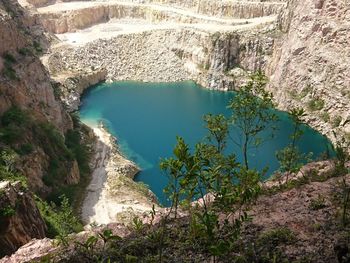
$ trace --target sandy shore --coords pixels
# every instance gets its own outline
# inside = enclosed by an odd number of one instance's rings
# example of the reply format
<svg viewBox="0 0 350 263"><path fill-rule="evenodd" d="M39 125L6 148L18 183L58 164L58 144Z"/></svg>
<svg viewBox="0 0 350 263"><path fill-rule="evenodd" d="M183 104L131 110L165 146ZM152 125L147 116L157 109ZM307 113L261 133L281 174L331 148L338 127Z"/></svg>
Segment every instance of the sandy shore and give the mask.
<svg viewBox="0 0 350 263"><path fill-rule="evenodd" d="M116 146L114 138L102 127L92 127L97 139L96 147L95 166L92 176L92 179L87 189L87 193L82 208L82 220L87 225L92 223L101 224L107 224L112 222L117 223L125 223L130 222L130 218L137 216L141 216L151 210L153 205L157 206L150 191L132 180L133 177L140 169L132 162L128 160L120 154Z"/></svg>

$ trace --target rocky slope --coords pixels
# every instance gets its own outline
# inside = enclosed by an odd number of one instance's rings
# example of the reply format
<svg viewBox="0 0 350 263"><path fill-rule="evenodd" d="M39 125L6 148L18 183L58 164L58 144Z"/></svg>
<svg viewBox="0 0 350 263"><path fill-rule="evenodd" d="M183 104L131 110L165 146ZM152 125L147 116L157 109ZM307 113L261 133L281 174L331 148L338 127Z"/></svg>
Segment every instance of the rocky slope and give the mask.
<svg viewBox="0 0 350 263"><path fill-rule="evenodd" d="M34 238L44 238L45 234L46 226L34 201L33 195L18 182L16 183L12 183L5 181L0 183L0 257L12 253L17 250L17 248L25 244Z"/></svg>
<svg viewBox="0 0 350 263"><path fill-rule="evenodd" d="M115 143L115 138L110 135L103 127L95 127L93 130L97 137L98 141L96 148L95 167L92 175L92 179L87 189L87 193L82 208L82 219L86 225L92 224L105 225L112 223L119 223L128 225L134 217L138 216L140 217L152 210L153 204L157 209L156 199L150 190L138 183L132 180L139 170L136 164L126 159L120 152Z"/></svg>
<svg viewBox="0 0 350 263"><path fill-rule="evenodd" d="M274 260L278 262L347 262L348 256L348 245L347 228L342 227L341 220L343 191L342 182L350 183L349 175L341 177L332 177L337 175L334 170L334 166L329 164L320 162L310 165L304 169L305 177L296 184L294 188L270 193L266 190L251 207L249 213L252 219L244 224L242 234L235 248L236 252L219 262L230 262L235 258L244 259L248 262L270 262ZM38 240L24 246L16 253L10 257L4 258L1 262L24 262L28 259L39 259L50 254L53 261L60 262L78 262L74 260L83 260L84 253L75 247L63 248L55 248L46 240ZM180 229L188 227L188 220L184 217L177 222L170 222L169 228L173 230L174 236L171 236L171 242L166 243L163 248L165 254L170 256L164 256L164 262L184 262L189 259L195 262L211 262L211 258L202 251L195 253L191 250L186 250L176 234ZM129 247L134 252L140 251L137 255L142 255L142 250L151 246L156 256L157 251L155 243L149 243L148 238L151 234L146 231L136 232L132 234L120 225L116 224L107 225L115 233L125 238L122 242L124 248ZM111 249L107 254L111 257L116 256ZM28 251L35 249L36 253L28 255ZM82 235L75 237L81 240ZM157 228L149 230L156 232ZM94 253L99 253L97 248ZM320 168L321 172L316 171Z"/></svg>
<svg viewBox="0 0 350 263"><path fill-rule="evenodd" d="M279 24L282 35L276 42L267 72L271 82L270 86L281 108L287 109L294 105L302 106L308 110L308 122L317 129L320 130L335 141L333 132L349 136L350 129L350 110L349 105L350 95L350 51L348 43L350 42L350 5L348 1L336 0L298 1L292 0L288 2L288 8L280 15Z"/></svg>
<svg viewBox="0 0 350 263"><path fill-rule="evenodd" d="M1 37L0 50L2 69L2 73L0 77L1 85L0 110L0 114L2 114L13 105L19 105L24 109L30 110L40 119L50 121L62 132L71 127L70 119L64 111L61 105L55 98L48 73L42 65L40 61L33 53L40 51L40 43L33 38L37 37L32 33L37 24L36 20L25 13L15 1L0 1L0 33Z"/></svg>
<svg viewBox="0 0 350 263"><path fill-rule="evenodd" d="M76 185L80 179L80 168L77 161L67 147L64 135L74 127L71 117L67 113L63 105L58 99L49 74L38 57L43 51L49 40L52 39L50 35L42 31L40 21L31 16L15 1L1 0L0 5L0 126L1 179L14 180L9 172L2 172L8 170L2 155L3 151L11 154L15 164L10 168L16 173L25 176L29 189L44 197L63 186L70 185ZM40 216L29 192L23 190L17 185L7 191L6 184L5 195L10 197L1 201L2 208L16 206L15 215L4 219L1 225L1 242L2 254L11 252L34 237L41 238L45 235L45 225Z"/></svg>
<svg viewBox="0 0 350 263"><path fill-rule="evenodd" d="M51 140L53 148L58 147L65 151L64 140L64 134L73 127L73 122L62 104L58 99L57 92L49 75L38 57L42 52L48 41L47 34L42 31L40 22L26 12L14 1L0 1L0 34L2 38L0 45L0 73L0 116L15 107L21 109L13 111L18 115L22 115L26 122L17 123L15 128L13 123L2 123L2 131L9 134L10 138L2 138L1 148L11 147L16 150L24 145L30 145L30 150L22 156L21 161L17 168L29 179L28 183L32 190L36 190L46 188L42 178L48 174L54 153L47 148L46 140ZM76 184L79 180L79 170L75 159L66 162L66 170L62 180L68 184ZM57 137L56 146L52 137ZM14 135L21 130L21 136Z"/></svg>

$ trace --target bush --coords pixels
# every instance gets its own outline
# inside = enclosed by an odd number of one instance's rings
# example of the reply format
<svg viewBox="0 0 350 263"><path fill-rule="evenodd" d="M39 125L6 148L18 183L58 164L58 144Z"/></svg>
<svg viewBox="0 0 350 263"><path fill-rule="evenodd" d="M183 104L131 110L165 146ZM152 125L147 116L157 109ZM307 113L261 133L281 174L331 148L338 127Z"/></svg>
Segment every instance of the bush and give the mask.
<svg viewBox="0 0 350 263"><path fill-rule="evenodd" d="M33 42L33 46L36 52L40 53L43 52L43 48L42 48L40 43L34 40Z"/></svg>
<svg viewBox="0 0 350 263"><path fill-rule="evenodd" d="M4 61L5 61L4 66L5 66L2 72L4 76L12 80L18 80L18 77L15 70L12 67L12 63L13 65L16 61L15 57L11 54L9 53L7 53L3 55Z"/></svg>
<svg viewBox="0 0 350 263"><path fill-rule="evenodd" d="M3 55L3 57L5 61L5 63L11 64L16 62L16 60L12 54L8 53L7 53Z"/></svg>
<svg viewBox="0 0 350 263"><path fill-rule="evenodd" d="M311 210L318 210L326 207L325 200L325 198L320 195L319 195L317 199L312 199L309 207L310 207Z"/></svg>
<svg viewBox="0 0 350 263"><path fill-rule="evenodd" d="M21 139L22 134L23 135L22 131L23 132L21 128L15 125L10 125L10 126L3 128L0 131L0 136L2 141L8 145L14 144L15 143Z"/></svg>
<svg viewBox="0 0 350 263"><path fill-rule="evenodd" d="M329 122L330 121L330 117L328 113L326 112L324 112L320 114L320 118L325 122Z"/></svg>
<svg viewBox="0 0 350 263"><path fill-rule="evenodd" d="M323 100L319 98L314 98L309 101L307 105L309 110L311 111L315 111L320 110L323 108L325 103L324 100Z"/></svg>
<svg viewBox="0 0 350 263"><path fill-rule="evenodd" d="M332 127L334 128L339 127L340 124L342 120L342 117L340 116L335 116L332 121Z"/></svg>
<svg viewBox="0 0 350 263"><path fill-rule="evenodd" d="M28 48L25 47L20 49L19 48L18 53L24 56L28 55L32 55L32 51Z"/></svg>
<svg viewBox="0 0 350 263"><path fill-rule="evenodd" d="M296 239L294 233L289 229L285 227L281 227L264 232L259 236L257 242L257 246L259 253L260 262L289 262L284 260L286 259L280 246L283 245L287 245L293 243Z"/></svg>
<svg viewBox="0 0 350 263"><path fill-rule="evenodd" d="M7 126L13 123L17 125L21 125L26 124L29 117L28 116L25 112L18 107L16 106L14 106L12 107L4 113L1 119L2 125Z"/></svg>
<svg viewBox="0 0 350 263"><path fill-rule="evenodd" d="M14 208L15 207L13 207L9 205L1 209L0 210L0 216L3 217L9 217L13 216L16 212Z"/></svg>
<svg viewBox="0 0 350 263"><path fill-rule="evenodd" d="M18 76L17 75L15 70L10 66L5 65L5 68L3 70L3 75L7 78L11 79L12 80L19 80Z"/></svg>
<svg viewBox="0 0 350 263"><path fill-rule="evenodd" d="M34 149L33 145L29 143L24 143L26 144L21 145L18 151L17 152L21 155L26 155L32 153Z"/></svg>
<svg viewBox="0 0 350 263"><path fill-rule="evenodd" d="M78 232L83 230L82 224L80 222L77 217L74 216L73 211L68 200L65 196L61 196L59 201L61 201L59 206L53 203L49 204L38 197L36 197L36 202L40 212L48 228L47 233L48 237L55 238L59 237L65 239L69 233Z"/></svg>

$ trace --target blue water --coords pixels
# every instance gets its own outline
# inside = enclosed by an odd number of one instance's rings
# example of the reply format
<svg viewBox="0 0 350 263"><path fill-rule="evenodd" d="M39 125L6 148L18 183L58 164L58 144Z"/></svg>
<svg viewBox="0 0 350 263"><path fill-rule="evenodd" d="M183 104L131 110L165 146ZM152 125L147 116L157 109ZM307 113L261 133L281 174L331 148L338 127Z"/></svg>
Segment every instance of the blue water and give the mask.
<svg viewBox="0 0 350 263"><path fill-rule="evenodd" d="M206 130L202 119L203 115L209 113L230 116L230 112L226 107L234 96L234 92L221 92L204 89L192 82L166 83L118 82L110 84L100 84L89 89L83 96L80 114L82 121L90 125L97 125L99 121L103 121L116 138L124 155L138 164L142 170L134 180L145 182L157 196L161 203L168 204L162 190L167 183L167 178L159 169L160 159L172 156L172 151L176 143L176 136L180 134L191 147L206 136ZM285 147L290 141L289 137L293 126L286 113L277 111L280 120L277 125L278 130L274 139L268 141L257 149L251 149L249 153L250 167L260 169L269 166L269 175L279 167L275 155L275 151ZM304 153L313 152L314 159L330 147L328 140L323 136L305 125L305 132L300 142L300 148ZM237 154L239 160L242 160L240 150L232 144L228 149Z"/></svg>

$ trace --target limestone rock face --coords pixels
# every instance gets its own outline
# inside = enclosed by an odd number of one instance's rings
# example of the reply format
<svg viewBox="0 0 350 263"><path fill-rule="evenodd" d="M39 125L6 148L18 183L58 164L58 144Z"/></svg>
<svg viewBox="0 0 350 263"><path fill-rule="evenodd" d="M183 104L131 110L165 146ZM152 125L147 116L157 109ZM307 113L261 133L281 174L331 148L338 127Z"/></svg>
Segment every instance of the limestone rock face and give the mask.
<svg viewBox="0 0 350 263"><path fill-rule="evenodd" d="M350 125L346 124L350 117L350 76L350 5L348 1L336 0L320 0L310 1L290 0L287 9L280 15L279 26L284 33L280 40L276 42L272 59L267 72L270 77L271 83L270 87L281 107L286 108L293 106L303 106L309 113L309 122L316 128L334 139L333 131L342 133L350 131ZM316 108L311 105L316 101L321 102L321 106Z"/></svg>
<svg viewBox="0 0 350 263"><path fill-rule="evenodd" d="M22 158L20 168L21 173L25 175L28 179L28 184L30 188L34 191L39 191L46 194L49 190L47 186L43 182L43 178L49 166L49 158L42 149L38 147L37 149L30 154L27 155Z"/></svg>
<svg viewBox="0 0 350 263"><path fill-rule="evenodd" d="M50 121L62 132L71 127L71 121L64 111L63 107L56 99L54 95L54 91L50 82L50 77L38 58L29 52L25 53L24 52L33 48L34 42L33 36L29 32L29 26L25 23L29 20L24 16L24 10L10 1L0 0L0 34L1 38L0 45L0 56L2 56L2 64L5 65L4 56L9 53L15 60L10 66L14 72L15 76L11 77L7 77L1 74L0 79L1 84L0 89L1 93L0 100L0 115L13 105L19 106L23 109L27 109L33 111L39 119ZM22 54L18 52L22 49Z"/></svg>
<svg viewBox="0 0 350 263"><path fill-rule="evenodd" d="M94 84L104 78L108 81L129 80L152 81L158 82L171 81L193 80L207 88L221 90L231 90L240 85L247 75L244 71L253 71L265 68L273 47L274 39L268 34L272 30L267 27L266 33L246 32L237 32L215 33L199 31L194 29L162 30L123 35L110 39L97 40L80 47L63 50L61 54L54 53L48 60L48 67L56 80L63 85L63 99L69 108L76 109L79 104L79 95L87 84ZM69 72L73 77L68 76L63 72ZM95 70L91 71L92 66Z"/></svg>
<svg viewBox="0 0 350 263"><path fill-rule="evenodd" d="M0 116L11 107L16 106L30 113L31 118L35 119L36 123L50 123L63 135L67 130L72 128L72 121L55 93L49 74L42 64L38 56L42 52L44 41L33 32L41 25L14 1L0 0L0 70ZM49 153L44 150L42 146L37 146L38 142L34 140L35 136L31 136L32 132L30 129L22 134L22 139L33 146L33 150L30 154L26 155L21 158L21 165L17 167L19 171L29 179L28 184L31 190L42 193L47 193L50 189L45 186L42 180L43 176L48 172L50 161ZM72 169L66 176L67 183L76 183L79 179L79 171L73 162Z"/></svg>
<svg viewBox="0 0 350 263"><path fill-rule="evenodd" d="M13 254L10 256L6 256L1 259L0 258L0 263L19 263L31 261L40 261L40 259L49 254L52 253L56 252L60 248L58 246L54 246L53 244L53 240L52 240L48 238L43 238L45 239L34 239L21 247Z"/></svg>
<svg viewBox="0 0 350 263"><path fill-rule="evenodd" d="M209 0L181 0L177 1L169 0L151 0L147 2L156 3L160 3L169 4L189 8L199 13L213 16L222 17L249 18L267 16L279 13L283 9L284 5L283 1L276 1L272 2L266 1L259 2L249 1L235 1L221 0L217 1Z"/></svg>
<svg viewBox="0 0 350 263"><path fill-rule="evenodd" d="M76 111L80 105L80 98L83 93L85 89L102 81L106 79L107 72L105 69L101 69L91 70L87 69L85 70L81 70L78 72L72 73L74 72L67 72L59 75L53 78L57 81L57 85L60 86L61 94L61 99L65 104L68 111Z"/></svg>
<svg viewBox="0 0 350 263"><path fill-rule="evenodd" d="M46 226L35 203L32 195L28 190L23 188L20 183L10 183L6 181L0 183L0 212L1 210L0 219L0 257L9 254L13 253L16 249L34 238L41 238L45 237Z"/></svg>

